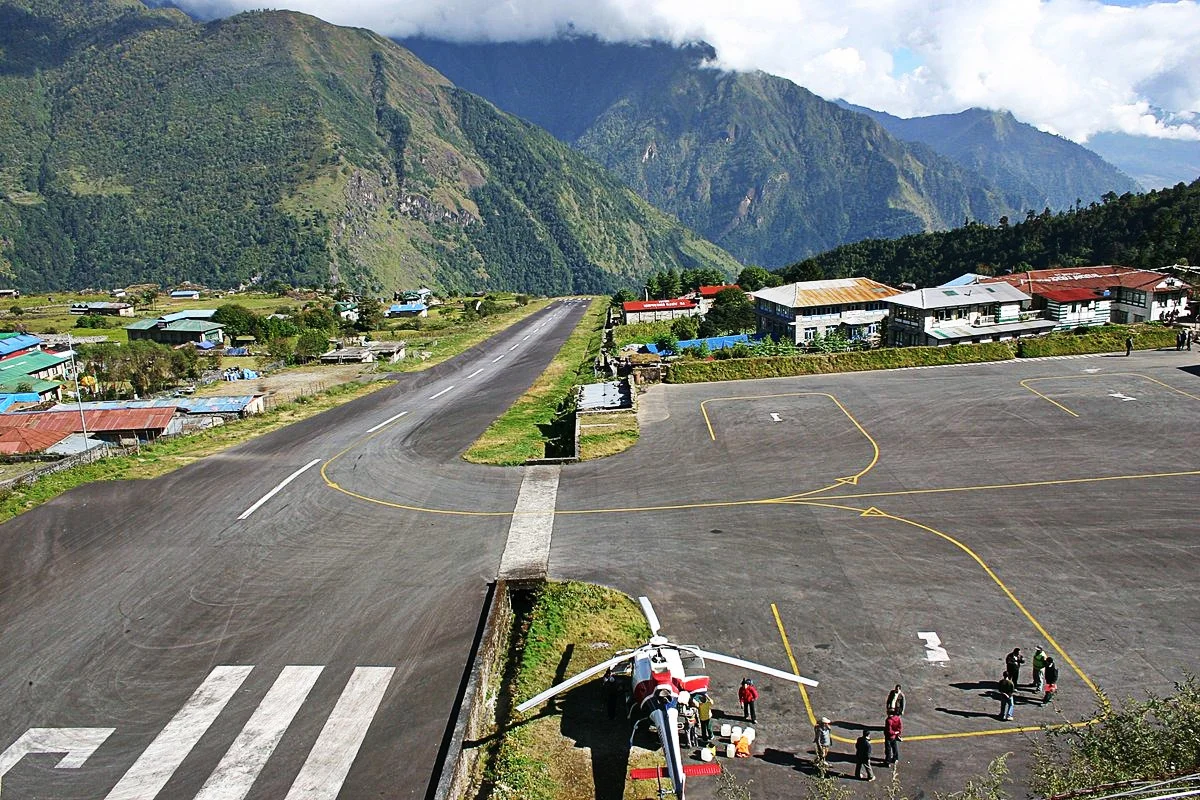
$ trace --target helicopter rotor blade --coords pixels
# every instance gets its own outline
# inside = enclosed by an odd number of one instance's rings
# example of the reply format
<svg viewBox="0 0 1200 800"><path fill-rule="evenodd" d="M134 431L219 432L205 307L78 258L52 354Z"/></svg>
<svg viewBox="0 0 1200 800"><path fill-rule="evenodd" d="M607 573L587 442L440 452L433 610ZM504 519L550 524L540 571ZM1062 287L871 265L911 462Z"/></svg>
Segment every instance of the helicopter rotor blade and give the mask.
<svg viewBox="0 0 1200 800"><path fill-rule="evenodd" d="M638 601L645 617L651 630L652 636L657 636L661 627L658 618L648 597L643 596L639 596Z"/></svg>
<svg viewBox="0 0 1200 800"><path fill-rule="evenodd" d="M615 657L594 666L550 688L522 703L516 707L517 711L522 713L542 703L558 694L571 688L608 669L613 666L632 659L636 653L636 651Z"/></svg>
<svg viewBox="0 0 1200 800"><path fill-rule="evenodd" d="M745 660L713 652L690 646L679 646L679 649L693 652L704 659L741 667L774 677L813 687L817 686L818 682L798 675Z"/></svg>

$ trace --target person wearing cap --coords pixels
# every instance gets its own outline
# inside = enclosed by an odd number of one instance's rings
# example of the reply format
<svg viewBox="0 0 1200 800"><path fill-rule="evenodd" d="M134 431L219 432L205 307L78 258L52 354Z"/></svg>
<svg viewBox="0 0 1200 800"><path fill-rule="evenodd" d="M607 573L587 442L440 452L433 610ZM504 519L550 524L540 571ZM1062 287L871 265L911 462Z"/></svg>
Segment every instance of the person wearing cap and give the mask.
<svg viewBox="0 0 1200 800"><path fill-rule="evenodd" d="M831 728L830 730L831 721L825 717L821 717L814 728L814 740L816 755L814 761L814 765L821 768L829 767L827 759L832 743Z"/></svg>
<svg viewBox="0 0 1200 800"><path fill-rule="evenodd" d="M1020 647L1016 647L1005 657L1006 671L1015 688L1020 686L1020 671L1021 665L1025 663L1025 659L1021 652Z"/></svg>
<svg viewBox="0 0 1200 800"><path fill-rule="evenodd" d="M856 740L855 757L856 762L855 777L860 780L874 781L875 777L870 762L872 747L869 730L864 729L860 737ZM865 779L863 774L865 769Z"/></svg>
<svg viewBox="0 0 1200 800"><path fill-rule="evenodd" d="M755 704L759 696L759 692L755 686L753 680L748 678L744 678L739 688L738 697L743 707L744 718L752 723L756 722L756 711Z"/></svg>
<svg viewBox="0 0 1200 800"><path fill-rule="evenodd" d="M701 733L702 740L705 745L709 744L713 738L712 717L713 702L707 692L695 696L693 700L696 704Z"/></svg>
<svg viewBox="0 0 1200 800"><path fill-rule="evenodd" d="M1040 692L1044 691L1045 681L1044 669L1046 663L1047 655L1042 647L1038 646L1035 650L1031 661L1034 677L1034 692Z"/></svg>

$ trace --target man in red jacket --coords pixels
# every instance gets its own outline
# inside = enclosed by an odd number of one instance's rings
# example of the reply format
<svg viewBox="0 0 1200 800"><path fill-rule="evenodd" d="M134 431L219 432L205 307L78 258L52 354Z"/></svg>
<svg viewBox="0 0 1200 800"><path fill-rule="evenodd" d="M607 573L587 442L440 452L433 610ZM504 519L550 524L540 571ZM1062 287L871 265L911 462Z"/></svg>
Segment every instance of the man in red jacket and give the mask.
<svg viewBox="0 0 1200 800"><path fill-rule="evenodd" d="M739 688L738 697L743 706L744 718L752 723L756 721L756 716L755 703L760 695L751 678L744 678Z"/></svg>
<svg viewBox="0 0 1200 800"><path fill-rule="evenodd" d="M884 728L885 748L884 766L892 766L899 761L898 748L898 743L901 739L902 731L902 720L900 714L892 713L886 719Z"/></svg>

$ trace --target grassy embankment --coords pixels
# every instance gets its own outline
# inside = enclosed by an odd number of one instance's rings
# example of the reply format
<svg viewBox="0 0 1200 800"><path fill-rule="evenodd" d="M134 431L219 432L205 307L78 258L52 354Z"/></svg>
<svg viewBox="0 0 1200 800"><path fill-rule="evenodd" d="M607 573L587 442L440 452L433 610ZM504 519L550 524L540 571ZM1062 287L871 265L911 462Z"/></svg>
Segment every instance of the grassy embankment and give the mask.
<svg viewBox="0 0 1200 800"><path fill-rule="evenodd" d="M602 343L603 326L609 299L602 297L593 299L580 322L543 373L533 384L464 454L465 459L474 463L501 465L516 465L547 456L547 448L555 438L572 435L565 427L570 424L571 413L564 413L573 386L591 380L593 363Z"/></svg>
<svg viewBox="0 0 1200 800"><path fill-rule="evenodd" d="M153 478L290 424L310 417L386 386L388 382L377 381L366 384L353 383L339 385L319 394L279 406L265 413L227 423L219 427L167 439L142 447L138 453L102 459L93 463L76 466L41 478L32 484L0 493L0 522L10 519L78 486L95 481Z"/></svg>
<svg viewBox="0 0 1200 800"><path fill-rule="evenodd" d="M532 711L501 732L487 776L493 799L507 798L526 800L584 800L599 796L597 782L606 782L609 790L603 796L613 796L611 788L625 786L626 767L644 764L626 764L628 724L619 714L616 721L608 720L599 679L580 685L548 705ZM517 703L543 690L563 675L573 675L611 656L614 651L638 646L646 641L650 634L638 606L627 595L602 587L579 583L547 583L540 589L530 617L527 636L511 691ZM655 754L636 750L635 760L654 764Z"/></svg>

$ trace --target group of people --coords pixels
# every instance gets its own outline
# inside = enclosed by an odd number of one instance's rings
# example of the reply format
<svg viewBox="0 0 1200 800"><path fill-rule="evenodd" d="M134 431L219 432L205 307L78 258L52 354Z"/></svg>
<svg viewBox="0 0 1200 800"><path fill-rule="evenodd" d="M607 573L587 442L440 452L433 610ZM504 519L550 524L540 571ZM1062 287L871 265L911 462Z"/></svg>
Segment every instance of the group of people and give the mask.
<svg viewBox="0 0 1200 800"><path fill-rule="evenodd" d="M1019 647L1015 647L1005 658L1005 668L997 685L997 690L1000 700L999 720L1010 721L1014 719L1015 699L1017 690L1023 687L1020 680L1021 667L1027 662ZM1039 644L1032 657L1033 681L1026 687L1036 694L1043 693L1041 705L1048 703L1056 693L1059 671L1052 655L1047 654Z"/></svg>
<svg viewBox="0 0 1200 800"><path fill-rule="evenodd" d="M1176 350L1181 351L1185 349L1188 351L1192 351L1192 346L1195 340L1195 334L1193 330L1189 328L1181 328L1177 331L1176 340Z"/></svg>
<svg viewBox="0 0 1200 800"><path fill-rule="evenodd" d="M902 739L903 729L902 717L906 702L904 693L900 684L896 684L893 690L888 694L885 706L886 715L883 730L885 748L883 766L890 767L899 762L899 743ZM870 730L864 728L855 744L855 778L861 780L874 781L875 777L871 762L873 747ZM828 718L822 717L817 724L817 758L816 765L820 768L826 767L830 739ZM821 745L822 739L826 744Z"/></svg>

